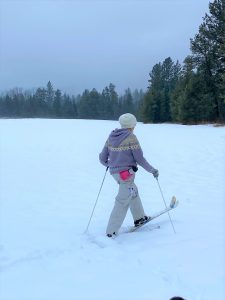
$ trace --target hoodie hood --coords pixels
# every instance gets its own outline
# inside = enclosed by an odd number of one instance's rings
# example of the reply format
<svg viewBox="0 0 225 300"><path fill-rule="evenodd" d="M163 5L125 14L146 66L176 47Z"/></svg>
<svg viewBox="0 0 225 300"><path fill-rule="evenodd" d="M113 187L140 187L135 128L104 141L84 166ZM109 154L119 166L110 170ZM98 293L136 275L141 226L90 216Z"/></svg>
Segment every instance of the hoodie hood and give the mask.
<svg viewBox="0 0 225 300"><path fill-rule="evenodd" d="M108 140L111 146L112 145L114 147L118 147L121 143L124 140L132 133L129 129L125 128L121 128L123 129L117 129L113 130L109 136Z"/></svg>

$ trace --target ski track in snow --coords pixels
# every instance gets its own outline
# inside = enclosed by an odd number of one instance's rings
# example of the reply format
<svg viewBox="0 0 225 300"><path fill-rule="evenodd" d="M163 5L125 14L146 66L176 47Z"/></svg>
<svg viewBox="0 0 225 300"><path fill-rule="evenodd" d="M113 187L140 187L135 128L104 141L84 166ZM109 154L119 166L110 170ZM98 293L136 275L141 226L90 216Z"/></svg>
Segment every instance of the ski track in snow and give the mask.
<svg viewBox="0 0 225 300"><path fill-rule="evenodd" d="M225 300L224 280L225 276L225 193L224 189L225 175L225 127L216 128L212 126L150 125L139 124L135 130L143 148L145 157L160 171L159 180L168 203L174 193L179 201L178 207L170 212L176 231L174 235L167 213L132 233L125 233L133 222L129 213L121 229L121 234L115 239L108 239L104 233L117 188L112 179L107 175L88 233L84 233L105 169L98 163L98 156L110 131L118 125L114 121L68 120L40 120L0 120L0 183L0 298L4 300L55 300L64 298L68 300L137 299L166 300L178 294L189 300ZM153 177L140 168L136 180L145 209L150 215L164 208L162 199ZM90 129L95 133L90 135Z"/></svg>
<svg viewBox="0 0 225 300"><path fill-rule="evenodd" d="M1 252L4 252L4 247L0 245L0 272L2 272L18 265L28 263L32 261L36 261L42 259L52 258L53 259L65 254L70 253L74 253L81 248L81 249L90 244L93 244L100 248L104 248L112 246L116 244L121 244L120 240L120 236L115 239L110 240L104 236L97 237L88 232L81 235L80 241L77 247L73 244L72 244L66 248L60 248L41 250L36 250L32 252L16 258L10 259L9 257L1 255ZM148 231L148 232L153 230L160 229L159 225L147 225L140 230L142 231ZM131 226L121 227L120 235L127 234L132 234L128 232ZM121 237L121 241L123 240Z"/></svg>

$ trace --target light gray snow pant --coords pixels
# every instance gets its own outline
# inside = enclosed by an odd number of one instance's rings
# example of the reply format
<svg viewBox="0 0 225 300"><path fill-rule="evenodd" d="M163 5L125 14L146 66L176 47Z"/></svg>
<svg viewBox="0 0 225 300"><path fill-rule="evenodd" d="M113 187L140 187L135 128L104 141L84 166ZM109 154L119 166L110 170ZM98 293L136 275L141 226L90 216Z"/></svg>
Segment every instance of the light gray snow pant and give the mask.
<svg viewBox="0 0 225 300"><path fill-rule="evenodd" d="M115 199L115 203L109 219L108 225L106 230L106 234L113 234L114 232L117 234L125 218L128 208L130 208L134 221L144 217L145 213L139 196L137 187L134 182L135 174L132 175L129 179L125 181L121 179L119 174L112 174L113 178L116 180L119 185L119 190L118 194Z"/></svg>

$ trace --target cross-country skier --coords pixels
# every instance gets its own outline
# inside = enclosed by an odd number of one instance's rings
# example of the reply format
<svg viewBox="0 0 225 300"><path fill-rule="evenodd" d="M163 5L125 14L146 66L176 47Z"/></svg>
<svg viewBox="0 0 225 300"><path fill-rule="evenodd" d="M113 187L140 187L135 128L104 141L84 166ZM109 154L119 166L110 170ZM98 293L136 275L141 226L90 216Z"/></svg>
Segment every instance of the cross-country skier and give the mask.
<svg viewBox="0 0 225 300"><path fill-rule="evenodd" d="M113 130L109 136L99 157L100 161L104 166L109 167L110 173L119 185L119 192L115 199L115 203L109 219L106 231L106 236L111 237L116 236L125 218L128 208L130 208L134 221L134 225L137 226L144 223L148 218L145 214L140 197L139 196L137 187L134 182L135 177L135 173L137 170L137 165L142 166L147 171L153 174L156 179L159 175L158 170L151 166L143 156L142 150L137 138L133 132L137 122L136 117L129 113L127 113L120 116L119 121L121 128Z"/></svg>

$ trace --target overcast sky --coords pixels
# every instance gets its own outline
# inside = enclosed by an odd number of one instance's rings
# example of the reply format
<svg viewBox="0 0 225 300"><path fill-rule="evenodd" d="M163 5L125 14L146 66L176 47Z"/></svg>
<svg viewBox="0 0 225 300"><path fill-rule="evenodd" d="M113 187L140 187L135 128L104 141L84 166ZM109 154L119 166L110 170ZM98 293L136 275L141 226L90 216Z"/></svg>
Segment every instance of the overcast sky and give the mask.
<svg viewBox="0 0 225 300"><path fill-rule="evenodd" d="M174 60L182 61L190 52L190 40L198 31L198 27L202 22L202 18L208 10L209 0L90 0L0 0L0 91L16 87L28 89L46 85L49 80L53 83L54 88L58 88L65 92L72 94L82 93L85 88L89 89L96 88L99 92L111 82L116 85L116 90L121 94L128 86L132 89L139 88L146 90L148 85L149 73L154 65L169 56Z"/></svg>

